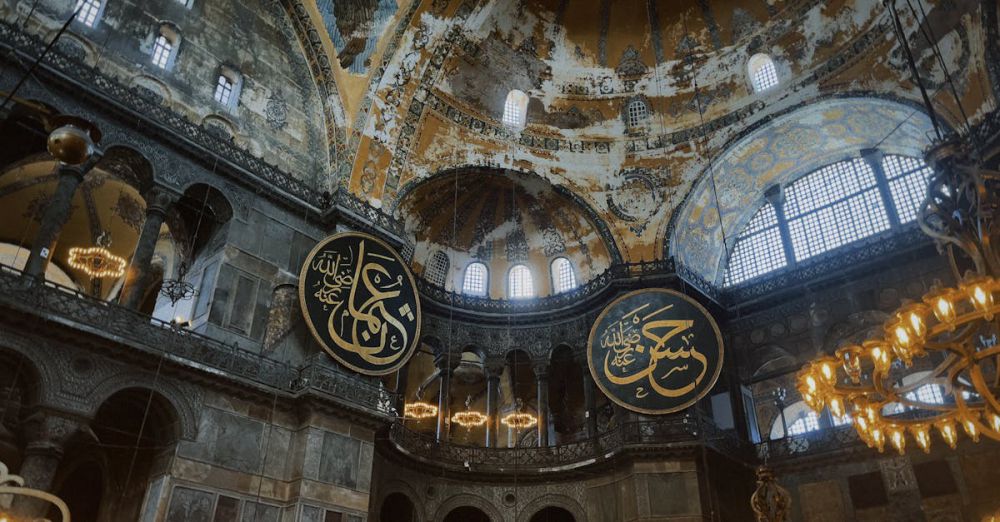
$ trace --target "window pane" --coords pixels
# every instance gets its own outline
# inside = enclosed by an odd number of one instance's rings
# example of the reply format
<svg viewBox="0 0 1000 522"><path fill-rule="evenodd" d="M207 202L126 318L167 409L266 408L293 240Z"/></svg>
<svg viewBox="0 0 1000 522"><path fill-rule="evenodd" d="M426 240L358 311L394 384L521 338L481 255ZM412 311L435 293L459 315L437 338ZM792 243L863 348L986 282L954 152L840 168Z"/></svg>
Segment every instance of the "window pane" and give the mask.
<svg viewBox="0 0 1000 522"><path fill-rule="evenodd" d="M818 418L815 412L811 411L804 416L799 418L788 427L788 435L798 435L817 430L819 429Z"/></svg>
<svg viewBox="0 0 1000 522"><path fill-rule="evenodd" d="M97 18L101 5L101 0L78 0L75 7L79 11L76 19L89 27L94 27L96 23Z"/></svg>
<svg viewBox="0 0 1000 522"><path fill-rule="evenodd" d="M633 100L628 107L628 121L630 127L639 125L641 123L647 118L647 108L645 103L640 100Z"/></svg>
<svg viewBox="0 0 1000 522"><path fill-rule="evenodd" d="M748 223L736 241L726 273L725 286L737 284L786 266L785 252L777 222L777 215L774 208L770 203L766 203Z"/></svg>
<svg viewBox="0 0 1000 522"><path fill-rule="evenodd" d="M517 265L510 270L509 277L509 296L512 298L525 298L534 296L534 291L531 273L529 269L523 265Z"/></svg>
<svg viewBox="0 0 1000 522"><path fill-rule="evenodd" d="M926 196L928 182L933 170L920 159L894 155L888 155L883 158L882 166L889 184L890 193L901 223L908 223L916 220L921 205Z"/></svg>
<svg viewBox="0 0 1000 522"><path fill-rule="evenodd" d="M505 125L519 128L524 126L528 100L526 94L518 90L513 90L508 93L505 102L502 121Z"/></svg>
<svg viewBox="0 0 1000 522"><path fill-rule="evenodd" d="M466 269L463 284L463 292L467 294L481 296L486 295L486 289L487 269L485 265L481 263L471 263Z"/></svg>
<svg viewBox="0 0 1000 522"><path fill-rule="evenodd" d="M449 259L445 253L438 251L433 255L425 272L425 278L430 282L438 286L444 286L449 266Z"/></svg>
<svg viewBox="0 0 1000 522"><path fill-rule="evenodd" d="M215 100L224 105L228 105L231 99L232 93L233 85L227 77L223 75L220 75L218 81L215 92Z"/></svg>
<svg viewBox="0 0 1000 522"><path fill-rule="evenodd" d="M161 68L166 68L172 47L171 41L170 43L165 36L161 35L157 37L157 38L154 44L152 59L153 64Z"/></svg>
<svg viewBox="0 0 1000 522"><path fill-rule="evenodd" d="M771 88L779 84L776 68L772 59L765 55L755 55L750 61L749 66L752 84L755 92L760 92Z"/></svg>
<svg viewBox="0 0 1000 522"><path fill-rule="evenodd" d="M837 163L822 168L793 183L786 192L785 210L795 259L801 261L816 255L888 229L889 223L886 211L876 185L875 173L864 160L857 159Z"/></svg>
<svg viewBox="0 0 1000 522"><path fill-rule="evenodd" d="M559 293L571 290L577 286L574 272L571 264L566 258L556 258L552 264L552 275L554 283L554 287L555 293Z"/></svg>

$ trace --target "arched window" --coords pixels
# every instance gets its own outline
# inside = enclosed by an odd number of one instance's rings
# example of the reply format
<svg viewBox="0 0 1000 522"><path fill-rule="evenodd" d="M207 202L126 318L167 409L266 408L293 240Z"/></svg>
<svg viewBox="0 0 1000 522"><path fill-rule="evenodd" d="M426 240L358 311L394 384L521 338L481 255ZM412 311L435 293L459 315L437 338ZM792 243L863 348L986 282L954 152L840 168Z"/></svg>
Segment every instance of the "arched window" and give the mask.
<svg viewBox="0 0 1000 522"><path fill-rule="evenodd" d="M431 283L441 287L445 286L445 282L450 263L446 254L440 251L436 251L424 271L426 280Z"/></svg>
<svg viewBox="0 0 1000 522"><path fill-rule="evenodd" d="M795 181L784 190L785 197L780 209L782 219L778 219L777 208L766 202L738 236L728 262L724 286L735 285L787 266L787 251L797 263L867 237L898 227L890 217L889 209L895 209L900 226L913 222L924 198L931 169L920 159L886 154L879 165L860 158L842 161L822 167ZM783 232L782 227L787 227L787 241Z"/></svg>
<svg viewBox="0 0 1000 522"><path fill-rule="evenodd" d="M159 26L153 46L151 56L151 60L153 65L161 69L170 69L173 65L180 40L180 35L176 28L167 22Z"/></svg>
<svg viewBox="0 0 1000 522"><path fill-rule="evenodd" d="M749 59L748 64L748 72L754 91L758 93L777 86L779 82L775 65L771 57L765 54L756 54Z"/></svg>
<svg viewBox="0 0 1000 522"><path fill-rule="evenodd" d="M518 129L523 128L526 123L526 116L528 101L528 97L524 92L515 89L510 91L506 98L504 106L502 121L507 126Z"/></svg>
<svg viewBox="0 0 1000 522"><path fill-rule="evenodd" d="M770 433L770 439L779 439L786 436L783 430L783 422L787 424L789 436L799 435L820 429L819 428L819 416L803 401L798 401L786 407L783 411L784 421L780 415L772 422Z"/></svg>
<svg viewBox="0 0 1000 522"><path fill-rule="evenodd" d="M629 103L627 107L628 123L629 127L636 127L644 123L648 115L648 108L645 102L640 99L635 99Z"/></svg>
<svg viewBox="0 0 1000 522"><path fill-rule="evenodd" d="M783 267L786 265L785 251L782 241L775 209L770 203L765 203L747 224L742 233L738 236L730 258L725 280L725 286L737 284Z"/></svg>
<svg viewBox="0 0 1000 522"><path fill-rule="evenodd" d="M531 271L526 265L516 265L511 268L509 273L508 292L509 297L514 299L529 298L535 295Z"/></svg>
<svg viewBox="0 0 1000 522"><path fill-rule="evenodd" d="M76 20L91 28L95 27L100 16L103 6L103 0L78 0L75 6L74 11L78 10Z"/></svg>
<svg viewBox="0 0 1000 522"><path fill-rule="evenodd" d="M488 270L486 265L480 262L473 262L466 267L463 282L463 292L470 295L479 296L483 296L487 295Z"/></svg>
<svg viewBox="0 0 1000 522"><path fill-rule="evenodd" d="M214 94L214 99L220 104L226 108L232 110L237 106L240 92L242 85L242 77L240 73L233 69L225 65L220 67L219 74L215 87Z"/></svg>
<svg viewBox="0 0 1000 522"><path fill-rule="evenodd" d="M808 413L796 419L788 425L788 434L794 436L818 430L819 428L818 415L813 411L809 411Z"/></svg>
<svg viewBox="0 0 1000 522"><path fill-rule="evenodd" d="M554 293L562 293L576 288L577 284L574 271L572 265L569 260L563 257L559 257L552 261L551 266L551 275L553 283Z"/></svg>
<svg viewBox="0 0 1000 522"><path fill-rule="evenodd" d="M920 159L896 155L885 155L881 164L887 180L893 202L901 223L905 224L916 220L919 208L925 198L929 179L933 171L924 161Z"/></svg>

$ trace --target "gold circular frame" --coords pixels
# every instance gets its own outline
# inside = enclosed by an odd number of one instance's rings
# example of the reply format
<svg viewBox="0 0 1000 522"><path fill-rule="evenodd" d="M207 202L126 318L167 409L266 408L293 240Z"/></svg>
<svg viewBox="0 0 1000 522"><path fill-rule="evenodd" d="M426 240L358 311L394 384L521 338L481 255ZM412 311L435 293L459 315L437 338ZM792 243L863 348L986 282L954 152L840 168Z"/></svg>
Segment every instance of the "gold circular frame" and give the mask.
<svg viewBox="0 0 1000 522"><path fill-rule="evenodd" d="M699 303L687 295L675 290L660 288L647 288L632 291L620 296L606 306L592 325L587 344L587 362L593 380L604 395L613 402L631 411L649 415L663 415L677 412L689 408L709 393L716 383L720 375L724 362L725 349L721 332L713 316ZM623 401L609 391L598 378L592 362L592 348L597 326L602 322L610 310L624 300L643 293L662 293L677 296L693 306L707 318L715 333L719 348L719 359L718 364L708 385L698 394L681 405L670 409L656 410L641 408Z"/></svg>
<svg viewBox="0 0 1000 522"><path fill-rule="evenodd" d="M307 325L313 337L324 350L340 364L360 374L372 376L382 376L390 374L399 370L406 365L415 352L420 339L422 317L420 297L411 269L395 249L381 239L365 233L349 231L335 234L320 240L308 255L300 270L298 288L300 309ZM332 350L323 340L317 332L308 311L304 284L309 267L314 257L326 244L344 237L354 237L375 242L386 249L402 267L415 297L415 308L416 326L413 339L405 354L397 364L385 370L375 371L360 368L346 361Z"/></svg>

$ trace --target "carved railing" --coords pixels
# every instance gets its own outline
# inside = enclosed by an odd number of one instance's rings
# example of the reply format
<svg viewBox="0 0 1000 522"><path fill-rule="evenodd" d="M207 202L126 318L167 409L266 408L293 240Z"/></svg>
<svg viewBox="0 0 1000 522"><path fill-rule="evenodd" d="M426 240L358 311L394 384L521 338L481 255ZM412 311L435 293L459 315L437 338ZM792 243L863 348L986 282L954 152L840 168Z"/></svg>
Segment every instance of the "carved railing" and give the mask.
<svg viewBox="0 0 1000 522"><path fill-rule="evenodd" d="M818 430L799 435L765 441L757 445L757 456L761 461L768 462L778 461L842 451L853 446L863 447L856 431L852 424L836 427Z"/></svg>
<svg viewBox="0 0 1000 522"><path fill-rule="evenodd" d="M229 378L241 380L255 387L292 396L311 394L382 416L389 415L396 396L382 387L378 382L370 382L314 360L300 368L180 327L53 283L23 277L20 271L0 264L0 306L8 310L36 316L41 321L55 322L133 349L199 370Z"/></svg>
<svg viewBox="0 0 1000 522"><path fill-rule="evenodd" d="M437 442L433 437L410 430L401 423L394 423L390 430L390 440L397 450L425 463L441 467L491 473L565 471L585 466L614 457L617 453L632 447L651 447L655 446L680 448L707 445L723 453L742 460L754 458L751 446L737 437L734 432L718 429L710 420L689 416L674 416L662 419L627 423L589 439L546 447L489 448Z"/></svg>

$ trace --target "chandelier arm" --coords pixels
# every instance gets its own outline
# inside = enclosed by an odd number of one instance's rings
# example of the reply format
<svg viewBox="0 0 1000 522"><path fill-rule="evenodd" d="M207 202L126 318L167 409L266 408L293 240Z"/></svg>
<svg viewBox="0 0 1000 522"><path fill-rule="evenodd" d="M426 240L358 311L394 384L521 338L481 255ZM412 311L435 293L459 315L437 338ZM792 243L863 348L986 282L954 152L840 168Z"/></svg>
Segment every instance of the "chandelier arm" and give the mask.
<svg viewBox="0 0 1000 522"><path fill-rule="evenodd" d="M975 365L970 368L970 375L973 385L986 402L993 408L994 412L1000 414L1000 402L987 385L981 369L979 365Z"/></svg>

